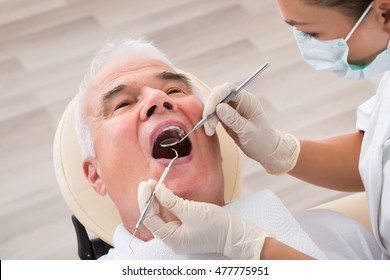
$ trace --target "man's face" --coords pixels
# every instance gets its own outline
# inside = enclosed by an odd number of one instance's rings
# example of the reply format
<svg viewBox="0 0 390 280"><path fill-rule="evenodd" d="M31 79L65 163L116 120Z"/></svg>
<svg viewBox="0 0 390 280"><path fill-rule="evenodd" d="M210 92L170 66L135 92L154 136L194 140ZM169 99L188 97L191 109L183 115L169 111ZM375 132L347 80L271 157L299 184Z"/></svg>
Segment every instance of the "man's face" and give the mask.
<svg viewBox="0 0 390 280"><path fill-rule="evenodd" d="M150 179L158 180L174 155L172 148L161 148L159 144L163 140L188 131L201 119L203 106L198 97L194 94L188 81L163 62L145 58L131 58L127 57L110 64L104 68L92 82L87 91L84 104L87 123L91 129L96 157L85 161L83 167L88 180L98 193L102 195L108 194L117 206L126 229L133 230L139 215L137 193L139 182ZM194 133L179 146L175 146L180 156L174 163L165 181L165 185L179 196L188 199L223 205L223 178L219 145L217 137L208 137L201 128Z"/></svg>

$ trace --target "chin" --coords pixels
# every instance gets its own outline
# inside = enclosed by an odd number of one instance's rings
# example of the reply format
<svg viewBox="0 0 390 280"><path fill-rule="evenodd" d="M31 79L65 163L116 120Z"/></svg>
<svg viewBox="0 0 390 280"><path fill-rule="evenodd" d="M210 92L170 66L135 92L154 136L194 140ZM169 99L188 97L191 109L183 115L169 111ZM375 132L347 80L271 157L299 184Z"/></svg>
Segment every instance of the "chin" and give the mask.
<svg viewBox="0 0 390 280"><path fill-rule="evenodd" d="M204 184L200 183L194 185L195 180L192 180L188 183L181 183L178 185L174 184L167 186L175 195L184 199L195 201L211 203L219 205L223 205L223 194L221 195L210 191L210 186L205 183Z"/></svg>

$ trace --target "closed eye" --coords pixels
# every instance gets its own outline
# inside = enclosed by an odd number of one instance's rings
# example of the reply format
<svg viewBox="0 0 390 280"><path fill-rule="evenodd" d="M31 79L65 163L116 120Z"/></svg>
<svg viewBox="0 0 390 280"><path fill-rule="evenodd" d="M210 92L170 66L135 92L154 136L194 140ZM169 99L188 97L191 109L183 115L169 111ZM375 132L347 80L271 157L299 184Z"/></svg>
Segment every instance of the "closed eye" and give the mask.
<svg viewBox="0 0 390 280"><path fill-rule="evenodd" d="M176 88L171 88L166 91L167 96L168 95L181 93L185 94L185 92L179 88L175 87Z"/></svg>
<svg viewBox="0 0 390 280"><path fill-rule="evenodd" d="M120 102L117 106L116 105L114 111L115 109L115 111L119 109L123 108L127 106L130 106L131 104L131 103L127 101L122 101L124 102Z"/></svg>

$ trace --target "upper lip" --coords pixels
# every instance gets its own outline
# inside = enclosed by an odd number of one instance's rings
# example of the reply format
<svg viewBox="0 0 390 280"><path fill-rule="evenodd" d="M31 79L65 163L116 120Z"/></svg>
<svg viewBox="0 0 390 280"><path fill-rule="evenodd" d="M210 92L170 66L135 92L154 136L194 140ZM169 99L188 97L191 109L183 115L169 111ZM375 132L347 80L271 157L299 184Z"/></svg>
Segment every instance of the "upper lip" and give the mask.
<svg viewBox="0 0 390 280"><path fill-rule="evenodd" d="M154 142L155 142L157 138L162 132L164 128L171 126L176 126L182 129L187 133L188 131L184 123L177 120L168 120L170 121L165 121L158 124L152 131L150 135L149 147L150 146L152 150L153 148Z"/></svg>

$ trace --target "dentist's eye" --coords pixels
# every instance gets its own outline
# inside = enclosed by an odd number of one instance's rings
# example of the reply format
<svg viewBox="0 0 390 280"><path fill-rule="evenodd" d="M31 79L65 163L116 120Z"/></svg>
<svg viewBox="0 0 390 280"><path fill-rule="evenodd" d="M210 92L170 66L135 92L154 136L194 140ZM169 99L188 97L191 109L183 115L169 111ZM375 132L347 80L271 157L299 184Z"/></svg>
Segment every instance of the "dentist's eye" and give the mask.
<svg viewBox="0 0 390 280"><path fill-rule="evenodd" d="M318 34L314 33L309 33L301 31L304 37L307 38L316 38L314 37Z"/></svg>

